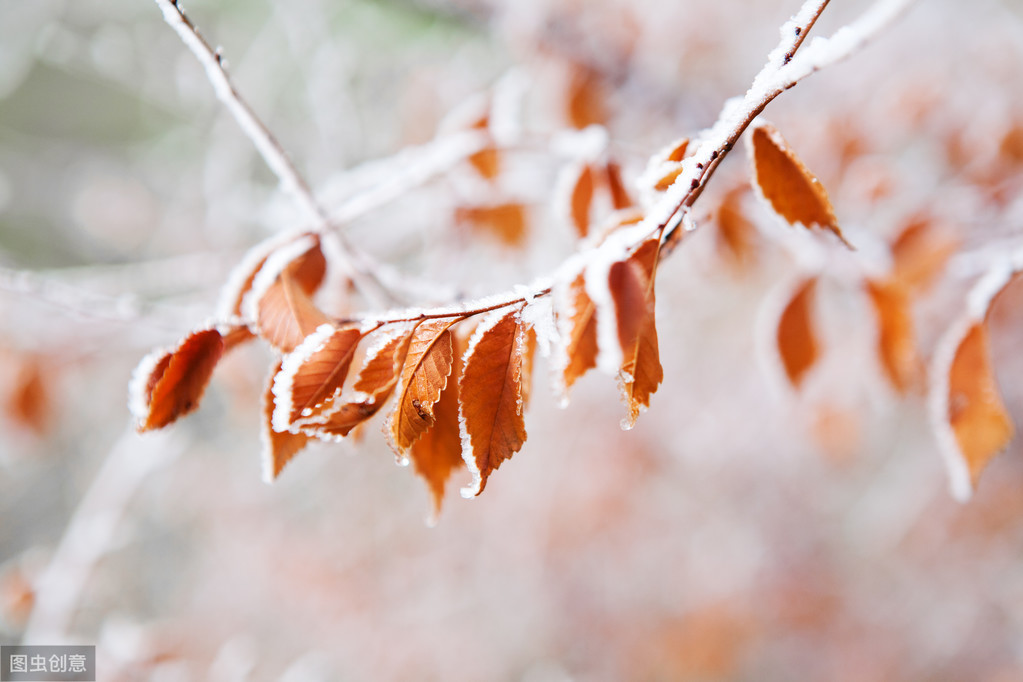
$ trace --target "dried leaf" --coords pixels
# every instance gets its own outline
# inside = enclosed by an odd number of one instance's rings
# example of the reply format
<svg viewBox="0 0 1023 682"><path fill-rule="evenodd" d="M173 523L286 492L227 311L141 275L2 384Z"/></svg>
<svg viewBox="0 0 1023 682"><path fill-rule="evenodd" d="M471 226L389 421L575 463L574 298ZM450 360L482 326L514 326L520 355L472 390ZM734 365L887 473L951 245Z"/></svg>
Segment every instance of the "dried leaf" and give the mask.
<svg viewBox="0 0 1023 682"><path fill-rule="evenodd" d="M571 214L572 222L580 238L585 238L589 232L590 214L594 191L593 173L591 167L587 164L583 164L573 185L571 193Z"/></svg>
<svg viewBox="0 0 1023 682"><path fill-rule="evenodd" d="M215 329L206 329L189 334L171 351L156 351L142 360L136 369L131 384L131 408L136 420L137 429L142 432L163 427L197 408L214 369L223 352L224 344L220 333Z"/></svg>
<svg viewBox="0 0 1023 682"><path fill-rule="evenodd" d="M286 269L277 281L270 286L258 300L256 327L260 335L276 348L286 353L291 352L310 334L323 324L329 323L330 319L326 314L319 310L297 281Z"/></svg>
<svg viewBox="0 0 1023 682"><path fill-rule="evenodd" d="M347 436L357 426L376 414L393 392L398 380L400 370L405 360L412 334L412 329L406 329L397 334L385 336L382 344L368 351L366 360L353 387L360 399L340 404L336 407L324 412L321 419L317 420L311 428L316 434L337 438Z"/></svg>
<svg viewBox="0 0 1023 682"><path fill-rule="evenodd" d="M263 421L262 425L263 447L263 477L266 482L271 482L277 478L283 469L293 458L300 451L305 447L309 439L307 435L300 433L296 434L285 431L278 431L273 428L273 415L275 408L275 403L273 389L276 376L281 372L282 362L278 362L270 377L269 381L263 396Z"/></svg>
<svg viewBox="0 0 1023 682"><path fill-rule="evenodd" d="M994 375L986 321L978 321L969 326L956 347L948 373L947 420L953 432L958 449L968 469L971 487L975 486L981 473L994 456L1004 449L1014 434L1014 426L1002 401Z"/></svg>
<svg viewBox="0 0 1023 682"><path fill-rule="evenodd" d="M773 210L791 225L800 224L808 228L815 226L832 232L849 247L839 228L838 223L826 191L817 179L803 164L776 129L766 124L753 129L751 139L755 186Z"/></svg>
<svg viewBox="0 0 1023 682"><path fill-rule="evenodd" d="M512 246L521 246L524 242L527 233L526 208L520 203L508 202L489 205L457 207L455 214L456 222L472 225L478 229L483 230L499 239L502 243Z"/></svg>
<svg viewBox="0 0 1023 682"><path fill-rule="evenodd" d="M464 445L463 456L473 476L473 483L461 492L465 496L473 496L482 492L491 473L521 448L526 438L523 416L522 378L525 331L520 323L518 308L507 312L497 311L477 328L471 340L465 358L465 368L459 384L461 436Z"/></svg>
<svg viewBox="0 0 1023 682"><path fill-rule="evenodd" d="M363 332L353 327L336 328L328 324L324 324L308 337L291 353L284 358L283 369L276 376L273 390L276 397L276 405L273 417L273 427L280 431L285 431L321 412L325 407L341 390Z"/></svg>
<svg viewBox="0 0 1023 682"><path fill-rule="evenodd" d="M449 329L459 318L424 319L414 330L401 374L401 388L397 396L394 410L390 418L390 432L395 449L402 455L435 421L434 407L446 385L453 366L452 335Z"/></svg>
<svg viewBox="0 0 1023 682"><path fill-rule="evenodd" d="M882 366L887 376L898 391L905 392L917 383L921 375L921 361L915 344L909 297L901 283L897 281L868 281L865 286L874 308L878 325L878 351Z"/></svg>
<svg viewBox="0 0 1023 682"><path fill-rule="evenodd" d="M597 365L598 345L597 339L596 306L585 291L585 276L581 273L573 282L569 291L570 300L569 309L559 314L566 354L561 372L561 381L566 393L580 376Z"/></svg>
<svg viewBox="0 0 1023 682"><path fill-rule="evenodd" d="M253 248L231 274L222 292L221 316L225 318L241 316L243 312L243 302L252 290L257 277L267 263L280 255L289 259L287 263L275 265L274 278L285 269L307 295L312 295L320 285L326 273L326 262L318 236L308 233L303 233L298 235L290 235L285 240L275 239L265 241ZM305 247L300 253L292 255L291 252L296 247Z"/></svg>
<svg viewBox="0 0 1023 682"><path fill-rule="evenodd" d="M447 481L455 470L464 465L458 416L459 412L459 381L462 371L461 355L464 351L464 340L460 343L457 335L452 335L453 345L453 364L451 372L437 402L433 405L434 423L411 445L410 458L417 473L426 480L432 494L434 505L434 518L440 511Z"/></svg>
<svg viewBox="0 0 1023 682"><path fill-rule="evenodd" d="M664 191L673 184L682 171L683 167L682 162L685 157L690 142L689 138L681 138L663 149L655 155L651 161L649 169L644 173L645 182L650 183L656 191Z"/></svg>
<svg viewBox="0 0 1023 682"><path fill-rule="evenodd" d="M777 328L777 344L784 369L789 380L794 387L798 387L817 360L820 353L818 340L812 324L812 308L816 290L817 278L810 278L797 287L794 294L783 309Z"/></svg>
<svg viewBox="0 0 1023 682"><path fill-rule="evenodd" d="M609 288L614 301L619 342L623 353L623 359L619 374L623 396L629 412L622 423L624 428L633 428L641 407L648 407L650 398L663 379L663 370L659 360L659 351L655 320L655 277L660 248L659 236L646 240L626 261L614 262L609 273Z"/></svg>

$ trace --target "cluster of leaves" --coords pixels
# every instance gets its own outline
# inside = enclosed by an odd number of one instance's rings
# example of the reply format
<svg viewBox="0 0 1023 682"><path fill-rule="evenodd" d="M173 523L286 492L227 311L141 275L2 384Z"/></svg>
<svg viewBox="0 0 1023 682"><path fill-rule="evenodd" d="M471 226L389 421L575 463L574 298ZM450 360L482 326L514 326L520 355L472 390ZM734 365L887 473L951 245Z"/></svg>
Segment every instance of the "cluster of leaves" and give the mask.
<svg viewBox="0 0 1023 682"><path fill-rule="evenodd" d="M565 215L580 239L581 248L545 286L482 300L354 318L332 318L312 300L327 275L330 231L305 231L269 241L254 248L236 270L224 292L224 309L218 322L188 335L174 348L155 351L140 363L132 383L132 408L140 431L161 428L195 409L223 352L258 336L279 353L264 395L263 425L265 478L272 480L311 439L336 440L355 434L390 401L384 431L400 462L410 463L428 483L438 510L451 473L464 465L473 477L463 496L479 495L494 470L520 450L526 438L524 419L537 347L552 359L554 384L564 400L577 379L595 366L617 376L627 413L622 426L630 429L663 380L655 317L655 284L658 264L693 226L688 210L733 142L729 140L699 163L687 137L654 154L637 184L645 200L637 205L626 189L618 165L605 157L578 161L566 169ZM1017 270L1013 267L987 277L966 319L948 333L930 371L932 412L947 455L957 495L967 496L987 462L1006 445L1014 430L996 390L984 322L992 300ZM957 245L933 229L932 222L922 217L886 246L891 266L881 274L860 267L855 278L876 313L878 361L896 391L917 391L928 378L913 333L912 304L942 268ZM774 127L758 121L748 135L752 185L759 200L786 225L809 229L823 249L854 249L841 230L826 190ZM797 390L823 353L815 322L815 295L824 270L809 268L791 280L775 320L777 360L788 382ZM524 208L515 202L459 208L457 220L484 225L511 245L521 240ZM722 240L738 259L750 255L753 239L741 205L745 187L726 194L717 213ZM466 159L482 179L494 182L501 170L500 149L492 142ZM688 191L668 219L646 230L653 205L684 183ZM598 191L605 193L612 216L596 221ZM471 121L468 128L488 133L488 114ZM600 248L615 237L625 245L618 250ZM694 180L685 173L695 167L703 172Z"/></svg>

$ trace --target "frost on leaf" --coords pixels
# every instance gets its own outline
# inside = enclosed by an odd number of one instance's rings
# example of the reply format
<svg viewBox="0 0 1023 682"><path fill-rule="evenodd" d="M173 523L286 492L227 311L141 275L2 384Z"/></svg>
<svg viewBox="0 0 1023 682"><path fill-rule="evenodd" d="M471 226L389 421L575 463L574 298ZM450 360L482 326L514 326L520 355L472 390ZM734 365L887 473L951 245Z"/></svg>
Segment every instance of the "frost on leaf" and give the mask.
<svg viewBox="0 0 1023 682"><path fill-rule="evenodd" d="M436 421L435 406L447 384L453 365L452 334L450 328L459 318L424 319L414 330L401 373L401 385L390 420L391 443L402 456L409 448Z"/></svg>
<svg viewBox="0 0 1023 682"><path fill-rule="evenodd" d="M270 344L284 352L291 352L310 334L322 325L329 322L329 317L317 308L298 280L286 269L258 300L257 307L256 327L261 337L267 340Z"/></svg>
<svg viewBox="0 0 1023 682"><path fill-rule="evenodd" d="M464 340L460 343L457 335L452 334L453 348L452 370L446 384L433 408L434 422L411 446L410 458L416 472L428 483L433 500L435 517L440 511L447 481L453 472L464 464L458 416L459 412L459 381L462 371L461 355L463 351Z"/></svg>
<svg viewBox="0 0 1023 682"><path fill-rule="evenodd" d="M303 449L309 440L305 434L296 434L285 431L278 431L273 428L272 420L275 404L273 389L275 378L281 370L282 363L278 362L270 377L269 382L263 396L263 415L262 427L263 449L263 476L265 481L271 482L277 478L283 469L299 451Z"/></svg>
<svg viewBox="0 0 1023 682"><path fill-rule="evenodd" d="M818 359L820 353L818 340L812 324L812 311L817 283L817 278L810 278L799 285L781 313L777 328L777 346L786 375L793 387L799 387L808 372Z"/></svg>
<svg viewBox="0 0 1023 682"><path fill-rule="evenodd" d="M586 293L584 276L581 272L569 287L567 294L568 299L566 308L557 312L564 352L561 362L559 383L566 394L576 380L589 370L597 366L598 345L597 341L596 306Z"/></svg>
<svg viewBox="0 0 1023 682"><path fill-rule="evenodd" d="M364 364L352 389L359 398L341 403L324 411L311 429L315 434L336 438L347 436L354 428L376 414L393 392L399 378L399 373L409 348L412 332L408 329L384 337L382 343L369 350Z"/></svg>
<svg viewBox="0 0 1023 682"><path fill-rule="evenodd" d="M523 354L526 346L525 331L519 320L520 310L514 309L494 313L478 327L470 341L464 360L464 371L459 383L460 421L464 460L473 475L473 483L461 492L465 496L473 496L482 492L491 473L521 448L526 438L523 416Z"/></svg>
<svg viewBox="0 0 1023 682"><path fill-rule="evenodd" d="M817 227L831 231L845 244L849 246L842 234L826 191L819 181L803 164L776 129L763 123L751 131L751 147L754 183L762 197L775 212L791 225L800 224L808 228Z"/></svg>
<svg viewBox="0 0 1023 682"><path fill-rule="evenodd" d="M594 191L593 171L588 164L582 164L579 169L578 174L573 184L570 196L571 210L571 220L580 238L584 238L588 235L590 219L590 212Z"/></svg>
<svg viewBox="0 0 1023 682"><path fill-rule="evenodd" d="M617 321L618 338L623 356L619 378L628 413L622 424L624 428L632 428L642 407L648 407L650 398L663 379L663 370L659 360L659 351L655 320L655 277L660 248L659 237L653 237L642 244L627 260L614 263L609 272L609 288L613 299Z"/></svg>
<svg viewBox="0 0 1023 682"><path fill-rule="evenodd" d="M887 377L898 391L905 392L917 383L921 375L921 361L915 344L909 297L901 282L893 281L867 281L865 287L874 309L878 327L877 348L882 367Z"/></svg>
<svg viewBox="0 0 1023 682"><path fill-rule="evenodd" d="M665 148L652 158L648 169L643 176L652 184L654 189L658 191L665 191L672 185L683 170L682 162L685 157L690 142L689 138L681 138Z"/></svg>
<svg viewBox="0 0 1023 682"><path fill-rule="evenodd" d="M967 480L953 480L953 486L958 498L965 499L976 484L981 473L994 456L1004 449L1014 434L1014 427L1001 398L993 371L987 325L985 321L976 321L968 327L956 346L950 365L947 369L947 399L945 418L952 432L959 455L965 465Z"/></svg>
<svg viewBox="0 0 1023 682"><path fill-rule="evenodd" d="M140 432L164 427L184 415L196 409L217 363L223 354L224 343L220 333L215 329L206 329L189 334L171 351L156 351L142 360L135 371L130 388L131 398L131 408Z"/></svg>
<svg viewBox="0 0 1023 682"><path fill-rule="evenodd" d="M520 203L512 202L487 205L465 206L458 207L455 212L455 218L456 222L469 225L476 229L489 234L508 246L520 246L524 243L527 233L527 215L525 207Z"/></svg>
<svg viewBox="0 0 1023 682"><path fill-rule="evenodd" d="M282 371L277 374L273 389L276 399L276 405L273 417L273 427L280 431L291 430L300 420L307 419L323 410L327 403L339 393L347 375L357 347L363 335L359 329L350 327L337 328L325 323L308 337L291 353L284 358Z"/></svg>

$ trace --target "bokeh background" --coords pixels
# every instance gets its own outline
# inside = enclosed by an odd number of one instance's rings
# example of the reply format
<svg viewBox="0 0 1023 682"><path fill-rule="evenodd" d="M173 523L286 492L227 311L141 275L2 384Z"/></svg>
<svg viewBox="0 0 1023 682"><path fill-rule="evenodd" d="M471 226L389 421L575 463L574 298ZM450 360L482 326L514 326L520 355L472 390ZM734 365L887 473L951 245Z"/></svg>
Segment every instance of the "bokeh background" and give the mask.
<svg viewBox="0 0 1023 682"><path fill-rule="evenodd" d="M313 445L271 487L260 481L260 401L272 353L257 344L232 354L219 367L201 409L159 435L135 436L125 405L130 371L153 346L169 344L214 315L219 288L249 246L303 219L213 94L195 60L146 0L3 0L0 11L0 642L97 644L102 680L790 680L1023 680L1023 453L1017 441L992 464L968 505L953 501L925 402L925 385L901 394L888 383L877 359L874 313L845 267L823 282L817 304L824 356L798 391L782 381L772 355L771 296L804 267L750 195L742 204L758 230L753 253L739 263L722 249L715 218L717 201L749 178L744 149L730 157L696 208L699 227L659 269L657 313L666 380L634 430L624 433L614 379L594 372L581 379L564 410L548 389L549 362L539 361L524 449L496 473L479 499L460 500L455 480L436 528L426 527L430 504L425 484L395 463L375 421L359 442ZM398 151L435 140L445 115L488 91L513 102L500 115L522 126L520 143L502 153L502 177L482 184L462 162L342 227L350 240L409 276L443 282L471 295L496 291L549 271L575 248L554 187L567 159L552 140L573 124L572 92L591 121L606 126L612 154L631 183L663 144L712 123L724 100L745 90L796 4L790 0L524 0L296 0L286 3L195 0L184 7L212 43L220 45L239 88L331 208L405 165ZM995 255L1020 245L1023 206L1023 6L1015 0L921 2L858 55L807 80L772 104L766 113L828 189L843 227L871 267L884 267L884 245L921 214L939 222L960 248L914 309L919 348L929 358L938 337L964 309L966 291ZM992 313L995 365L1011 415L1023 420L1023 319L1011 289ZM527 236L515 247L457 220L458 209L504 195L528 206ZM826 35L864 10L867 2L832 3L815 31ZM366 309L340 285L323 296L335 308Z"/></svg>

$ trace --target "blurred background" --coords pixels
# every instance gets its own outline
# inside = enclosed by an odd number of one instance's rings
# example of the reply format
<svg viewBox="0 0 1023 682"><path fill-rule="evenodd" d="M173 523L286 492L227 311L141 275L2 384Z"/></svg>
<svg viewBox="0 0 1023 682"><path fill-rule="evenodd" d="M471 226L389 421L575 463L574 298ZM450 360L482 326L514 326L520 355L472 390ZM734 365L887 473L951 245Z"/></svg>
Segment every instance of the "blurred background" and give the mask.
<svg viewBox="0 0 1023 682"><path fill-rule="evenodd" d="M200 410L157 435L135 436L125 405L130 371L152 347L169 344L215 315L219 288L249 246L301 223L301 215L217 100L194 58L146 0L3 0L0 17L0 642L96 644L102 680L791 680L1023 680L1023 453L1017 440L987 470L972 502L954 502L926 408L925 382L900 392L887 380L877 356L877 324L850 261L884 270L890 242L916 219L937 223L958 249L912 308L922 357L964 309L966 291L995 255L1021 245L1023 163L1023 6L1015 0L921 2L859 54L806 80L767 108L768 116L825 185L857 253L836 258L814 302L823 356L796 390L780 375L770 314L777 295L808 267L749 191L745 146L730 156L696 207L697 229L659 269L657 314L665 379L648 412L626 433L614 379L592 371L577 384L564 410L549 389L550 362L540 360L526 424L530 440L473 501L458 498L467 474L457 474L436 528L423 523L432 506L425 484L395 463L375 420L358 442L312 445L270 487L260 480L260 401L273 355L255 343L220 364ZM654 151L713 122L724 100L745 91L797 4L791 0L526 0L297 0L287 3L195 0L184 7L211 43L220 46L238 86L331 209L430 156L474 102L490 100L491 125L508 129L497 179L484 180L457 157L341 226L349 239L398 271L475 295L494 292L550 271L576 248L557 187L574 154L564 131L597 123L630 189ZM1023 420L1023 319L1013 287L991 313L995 364L1009 413ZM467 219L467 208L503 200L525 207L522 234L510 240ZM755 228L739 251L723 243L718 206L736 188L743 220ZM814 32L824 36L860 14L868 2L832 3ZM340 281L321 296L336 312L367 309Z"/></svg>

